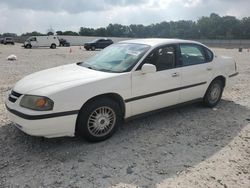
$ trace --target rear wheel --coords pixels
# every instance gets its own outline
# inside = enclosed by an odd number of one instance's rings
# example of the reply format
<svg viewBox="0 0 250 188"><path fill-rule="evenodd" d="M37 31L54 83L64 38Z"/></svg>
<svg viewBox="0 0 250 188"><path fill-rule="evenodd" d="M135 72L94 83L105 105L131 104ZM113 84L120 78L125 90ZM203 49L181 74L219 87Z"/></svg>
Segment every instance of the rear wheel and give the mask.
<svg viewBox="0 0 250 188"><path fill-rule="evenodd" d="M217 79L213 81L212 82L209 86L203 99L203 102L205 106L212 107L216 106L221 99L224 87L223 81L221 79Z"/></svg>
<svg viewBox="0 0 250 188"><path fill-rule="evenodd" d="M51 44L51 49L55 49L56 47L56 45L55 44Z"/></svg>
<svg viewBox="0 0 250 188"><path fill-rule="evenodd" d="M28 49L32 48L31 44L28 44L24 47L26 48L30 48Z"/></svg>
<svg viewBox="0 0 250 188"><path fill-rule="evenodd" d="M80 111L76 127L76 134L82 136L89 141L97 142L98 141L102 141L112 136L120 123L122 122L122 115L120 107L118 103L111 99L107 98L99 98L83 107L84 108Z"/></svg>

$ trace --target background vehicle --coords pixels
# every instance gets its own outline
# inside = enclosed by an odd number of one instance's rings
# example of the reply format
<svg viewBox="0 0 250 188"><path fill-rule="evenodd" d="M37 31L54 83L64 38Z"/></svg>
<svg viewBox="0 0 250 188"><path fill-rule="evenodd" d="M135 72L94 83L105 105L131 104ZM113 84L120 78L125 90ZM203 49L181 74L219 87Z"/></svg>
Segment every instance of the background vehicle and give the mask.
<svg viewBox="0 0 250 188"><path fill-rule="evenodd" d="M0 44L3 44L4 38L0 38Z"/></svg>
<svg viewBox="0 0 250 188"><path fill-rule="evenodd" d="M5 37L3 40L3 44L6 44L4 45L9 44L15 45L13 44L15 44L14 41L13 37Z"/></svg>
<svg viewBox="0 0 250 188"><path fill-rule="evenodd" d="M88 50L103 49L112 44L113 44L113 41L110 39L102 38L104 39L97 39L91 42L85 43L84 46L85 49Z"/></svg>
<svg viewBox="0 0 250 188"><path fill-rule="evenodd" d="M92 141L100 141L109 138L115 131L124 119L161 109L195 101L202 101L205 106L210 107L217 105L221 98L224 89L230 82L233 77L237 75L236 64L232 58L216 56L209 48L198 42L174 39L140 39L121 42L110 46L100 52L93 57L83 62L53 68L35 73L25 77L17 83L9 94L6 104L10 116L13 121L18 124L18 128L31 135L50 137L68 136L81 135L85 138Z"/></svg>
<svg viewBox="0 0 250 188"><path fill-rule="evenodd" d="M42 47L50 47L50 48L54 49L58 46L59 46L60 43L59 42L58 37L51 35L49 36L32 36L27 39L24 43L23 47L25 48Z"/></svg>
<svg viewBox="0 0 250 188"><path fill-rule="evenodd" d="M67 40L63 38L59 38L59 42L60 42L59 46L69 47L70 45L70 44Z"/></svg>

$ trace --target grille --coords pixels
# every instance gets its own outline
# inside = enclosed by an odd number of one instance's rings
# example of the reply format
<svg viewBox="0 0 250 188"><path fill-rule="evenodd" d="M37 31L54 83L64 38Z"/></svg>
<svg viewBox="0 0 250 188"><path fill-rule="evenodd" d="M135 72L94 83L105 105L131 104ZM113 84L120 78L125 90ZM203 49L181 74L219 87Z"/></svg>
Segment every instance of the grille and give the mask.
<svg viewBox="0 0 250 188"><path fill-rule="evenodd" d="M16 103L16 101L22 94L16 92L12 90L10 96L9 94L9 99L8 97L9 101L10 101L14 103L15 101Z"/></svg>

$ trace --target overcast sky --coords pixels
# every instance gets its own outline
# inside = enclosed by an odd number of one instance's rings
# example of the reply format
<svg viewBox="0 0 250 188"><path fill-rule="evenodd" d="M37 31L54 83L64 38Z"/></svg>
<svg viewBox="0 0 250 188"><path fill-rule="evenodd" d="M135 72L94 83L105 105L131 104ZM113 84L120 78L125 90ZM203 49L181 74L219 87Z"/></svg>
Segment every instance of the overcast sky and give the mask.
<svg viewBox="0 0 250 188"><path fill-rule="evenodd" d="M207 16L214 12L220 14L221 16L228 15L232 15L241 18L250 16L250 0L87 0L7 0L0 0L0 33L7 32L21 33L35 31L46 32L51 26L55 31L60 30L69 30L78 31L81 26L94 28L107 26L110 23L118 23L126 25L133 24L142 24L146 25L163 21L178 20L182 19L189 20L196 20L202 16Z"/></svg>

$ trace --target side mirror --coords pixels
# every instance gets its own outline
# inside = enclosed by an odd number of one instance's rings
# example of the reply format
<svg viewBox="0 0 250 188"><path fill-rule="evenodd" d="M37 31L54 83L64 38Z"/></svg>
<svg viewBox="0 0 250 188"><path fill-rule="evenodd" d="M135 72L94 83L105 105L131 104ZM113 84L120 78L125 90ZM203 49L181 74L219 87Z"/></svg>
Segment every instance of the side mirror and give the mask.
<svg viewBox="0 0 250 188"><path fill-rule="evenodd" d="M152 73L156 72L156 66L151 64L147 64L147 63L143 65L141 69L141 70L143 74Z"/></svg>

